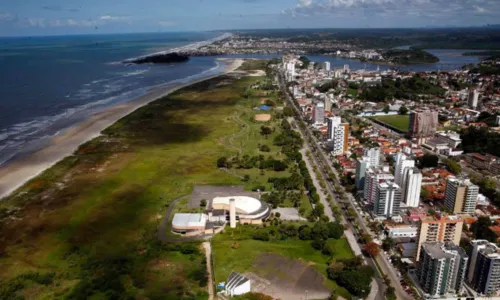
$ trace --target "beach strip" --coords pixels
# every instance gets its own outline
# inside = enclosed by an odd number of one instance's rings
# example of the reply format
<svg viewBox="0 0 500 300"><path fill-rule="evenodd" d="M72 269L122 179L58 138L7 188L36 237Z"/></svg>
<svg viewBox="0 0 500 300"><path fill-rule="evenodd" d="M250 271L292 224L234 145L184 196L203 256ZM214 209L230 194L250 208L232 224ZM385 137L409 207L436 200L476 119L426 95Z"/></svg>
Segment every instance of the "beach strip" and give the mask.
<svg viewBox="0 0 500 300"><path fill-rule="evenodd" d="M151 102L168 95L173 92L198 82L219 76L234 71L240 67L243 62L243 59L227 59L223 61L228 65L222 73L200 79L174 87L163 87L157 88L145 95L126 103L117 105L103 111L92 116L87 120L76 125L67 130L62 134L51 139L47 146L33 153L8 163L4 166L0 167L0 199L7 196L21 186L72 153L82 144L100 135L102 131L124 117L141 107Z"/></svg>

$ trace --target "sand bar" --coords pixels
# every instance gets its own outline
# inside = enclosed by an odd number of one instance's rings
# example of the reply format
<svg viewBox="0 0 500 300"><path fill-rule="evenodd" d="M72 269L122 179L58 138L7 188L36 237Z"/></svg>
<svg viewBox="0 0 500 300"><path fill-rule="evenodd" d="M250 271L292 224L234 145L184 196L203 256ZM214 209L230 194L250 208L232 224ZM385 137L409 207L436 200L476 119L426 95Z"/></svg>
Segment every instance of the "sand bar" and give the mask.
<svg viewBox="0 0 500 300"><path fill-rule="evenodd" d="M4 166L0 167L0 198L5 197L31 179L36 176L62 159L70 155L82 144L100 135L101 131L110 126L120 119L131 113L141 107L153 101L163 97L177 90L198 82L213 78L235 70L244 62L240 59L225 60L227 65L224 71L220 74L204 78L174 87L161 87L153 90L145 95L125 103L117 105L91 116L88 120L77 124L49 141L46 147L9 163Z"/></svg>

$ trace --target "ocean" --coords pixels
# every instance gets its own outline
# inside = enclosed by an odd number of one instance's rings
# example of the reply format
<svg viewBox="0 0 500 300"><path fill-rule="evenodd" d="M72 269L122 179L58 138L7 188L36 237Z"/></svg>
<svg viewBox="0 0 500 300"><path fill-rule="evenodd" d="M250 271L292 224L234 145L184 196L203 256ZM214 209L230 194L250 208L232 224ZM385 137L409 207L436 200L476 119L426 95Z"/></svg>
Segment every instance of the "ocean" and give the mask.
<svg viewBox="0 0 500 300"><path fill-rule="evenodd" d="M163 33L69 36L25 38L0 38L0 166L15 157L37 150L52 137L93 114L111 106L142 96L155 87L185 82L206 76L215 75L224 68L212 57L195 57L186 63L167 65L128 65L121 63L123 60L212 39L223 34L214 32L204 33Z"/></svg>
<svg viewBox="0 0 500 300"><path fill-rule="evenodd" d="M127 59L210 40L223 34L219 32L203 32L201 33L161 33L67 36L26 38L0 38L0 166L18 157L32 152L44 146L51 138L92 115L114 105L134 99L147 93L152 88L179 84L221 73L225 68L216 61L216 57L194 57L186 63L166 65L128 65L120 62ZM442 63L404 67L399 69L417 71L447 70L456 69L467 63L477 63L480 58L472 56L460 56L465 50L431 50L441 59ZM330 60L332 68L349 64L352 70L362 69L375 70L379 66L347 59L324 56L308 56L311 60L320 63ZM234 58L273 58L279 55L229 55L223 57ZM381 70L391 68L387 66L380 66Z"/></svg>

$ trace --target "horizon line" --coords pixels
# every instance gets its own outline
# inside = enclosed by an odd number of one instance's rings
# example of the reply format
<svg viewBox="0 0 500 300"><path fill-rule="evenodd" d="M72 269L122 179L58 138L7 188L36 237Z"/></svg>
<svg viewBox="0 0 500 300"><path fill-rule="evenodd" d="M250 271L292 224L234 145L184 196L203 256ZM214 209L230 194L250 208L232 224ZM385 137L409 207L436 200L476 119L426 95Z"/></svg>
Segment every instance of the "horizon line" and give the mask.
<svg viewBox="0 0 500 300"><path fill-rule="evenodd" d="M115 32L109 32L99 33L93 32L85 33L65 34L17 35L0 35L0 38L12 38L53 37L76 36L122 35L135 34L156 34L179 33L192 33L215 32L227 32L250 31L256 31L291 30L399 30L420 30L453 29L496 29L500 30L500 24L485 24L487 25L469 26L438 26L432 27L428 26L418 27L300 27L266 28L256 28L234 29L195 30L182 30L160 31Z"/></svg>

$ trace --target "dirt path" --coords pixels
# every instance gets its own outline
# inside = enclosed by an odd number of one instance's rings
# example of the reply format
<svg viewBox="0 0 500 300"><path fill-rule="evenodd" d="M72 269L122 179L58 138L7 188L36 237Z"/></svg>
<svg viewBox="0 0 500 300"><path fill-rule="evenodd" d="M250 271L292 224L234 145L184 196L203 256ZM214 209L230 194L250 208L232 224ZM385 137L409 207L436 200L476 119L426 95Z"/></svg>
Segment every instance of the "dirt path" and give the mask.
<svg viewBox="0 0 500 300"><path fill-rule="evenodd" d="M209 242L204 242L202 244L205 250L206 257L206 261L208 278L208 286L209 300L213 300L214 298L214 288L212 271L211 254L211 246Z"/></svg>

